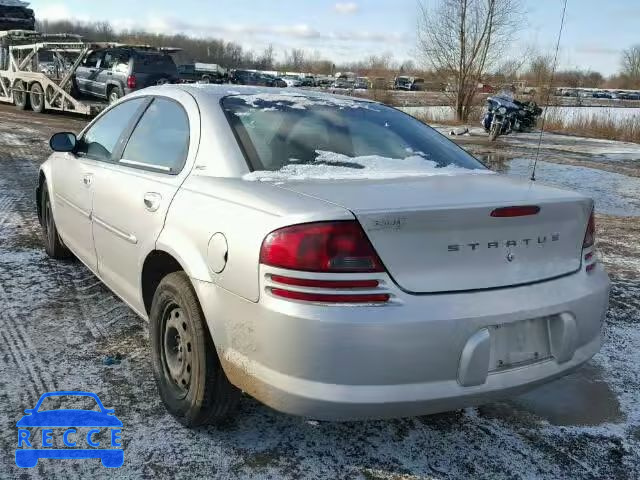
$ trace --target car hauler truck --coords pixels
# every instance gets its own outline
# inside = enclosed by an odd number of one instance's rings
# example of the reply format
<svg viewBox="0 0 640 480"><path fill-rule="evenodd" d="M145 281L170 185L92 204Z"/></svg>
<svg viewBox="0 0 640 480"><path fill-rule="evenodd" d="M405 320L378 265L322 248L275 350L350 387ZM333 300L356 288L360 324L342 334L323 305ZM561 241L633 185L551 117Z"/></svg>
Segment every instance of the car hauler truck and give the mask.
<svg viewBox="0 0 640 480"><path fill-rule="evenodd" d="M88 52L97 48L104 48L107 44L89 44L81 41L81 37L70 34L61 34L49 35L27 30L12 30L0 32L0 102L12 103L19 109L25 109L29 106L36 112L47 110L64 111L87 115L97 114L105 105L100 103L83 101L76 98L73 82L74 73Z"/></svg>

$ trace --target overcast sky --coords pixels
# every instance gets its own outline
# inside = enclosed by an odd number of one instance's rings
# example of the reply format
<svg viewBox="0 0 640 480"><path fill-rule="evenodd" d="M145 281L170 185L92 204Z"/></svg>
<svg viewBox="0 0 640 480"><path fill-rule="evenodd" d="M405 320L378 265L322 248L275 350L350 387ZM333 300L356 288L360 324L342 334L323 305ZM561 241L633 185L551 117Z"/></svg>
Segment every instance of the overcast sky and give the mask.
<svg viewBox="0 0 640 480"><path fill-rule="evenodd" d="M292 48L303 48L338 62L361 59L372 54L390 53L399 61L415 58L417 0L360 0L339 2L324 0L122 0L97 1L75 0L31 0L31 5L39 19L76 19L94 21L108 20L117 28L141 28L152 31L222 38L259 51L272 42L277 52ZM594 69L608 75L618 71L621 50L640 41L637 33L640 22L640 0L569 0L567 17L560 55L560 68ZM526 10L525 21L509 55L515 57L527 47L535 46L543 53L550 53L554 48L561 17L562 0L523 0Z"/></svg>

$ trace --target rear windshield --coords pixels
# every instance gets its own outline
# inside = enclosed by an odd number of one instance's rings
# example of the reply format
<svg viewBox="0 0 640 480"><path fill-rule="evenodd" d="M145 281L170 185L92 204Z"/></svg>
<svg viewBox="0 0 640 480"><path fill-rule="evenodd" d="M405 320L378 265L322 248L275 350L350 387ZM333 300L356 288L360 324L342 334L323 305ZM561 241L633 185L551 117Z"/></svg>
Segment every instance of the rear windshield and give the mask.
<svg viewBox="0 0 640 480"><path fill-rule="evenodd" d="M165 54L139 53L135 57L135 64L134 68L136 72L145 73L177 73L177 68L172 58L168 55Z"/></svg>
<svg viewBox="0 0 640 480"><path fill-rule="evenodd" d="M329 97L314 97L298 94L232 95L223 99L222 104L228 119L253 171L250 179L291 178L354 178L361 177L374 178L463 173L473 169L479 173L487 171L483 165L448 139L416 119L395 109L374 103ZM260 172L278 172L276 175Z"/></svg>

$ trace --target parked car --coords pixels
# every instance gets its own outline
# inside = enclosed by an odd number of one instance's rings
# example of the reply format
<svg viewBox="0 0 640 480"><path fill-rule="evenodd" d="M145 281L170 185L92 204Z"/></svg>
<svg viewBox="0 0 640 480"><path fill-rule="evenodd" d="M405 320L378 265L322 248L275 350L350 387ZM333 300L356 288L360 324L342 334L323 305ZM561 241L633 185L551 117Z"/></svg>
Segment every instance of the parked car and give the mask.
<svg viewBox="0 0 640 480"><path fill-rule="evenodd" d="M282 77L282 79L286 83L288 87L298 87L302 86L302 82L299 76L290 75L286 75Z"/></svg>
<svg viewBox="0 0 640 480"><path fill-rule="evenodd" d="M37 206L45 249L53 259L75 255L149 324L151 357L158 390L167 409L187 426L213 422L229 415L242 390L277 410L319 419L359 419L422 415L494 400L555 379L589 360L600 349L602 324L608 303L609 280L594 251L593 201L581 194L495 174L448 139L411 116L378 103L308 91L275 93L266 88L246 88L241 95L224 86L176 85L137 92L103 112L77 136L62 132L51 137L52 155L40 166Z"/></svg>
<svg viewBox="0 0 640 480"><path fill-rule="evenodd" d="M91 51L84 59L82 63L76 70L74 80L74 86L81 94L98 98L107 99L110 103L114 103L124 96L137 90L151 86L175 83L179 81L177 68L171 56L165 51L155 49L136 47L117 47Z"/></svg>
<svg viewBox="0 0 640 480"><path fill-rule="evenodd" d="M177 68L179 78L183 82L216 83L224 83L226 79L225 70L214 64L197 64L189 64L179 65Z"/></svg>
<svg viewBox="0 0 640 480"><path fill-rule="evenodd" d="M369 82L368 78L364 77L357 77L354 86L357 89L368 89L369 87Z"/></svg>
<svg viewBox="0 0 640 480"><path fill-rule="evenodd" d="M326 88L332 86L334 82L334 78L327 76L322 76L317 79L317 82L318 86Z"/></svg>
<svg viewBox="0 0 640 480"><path fill-rule="evenodd" d="M626 100L640 100L640 92L625 92L619 97Z"/></svg>
<svg viewBox="0 0 640 480"><path fill-rule="evenodd" d="M11 1L5 1L0 1L0 31L17 30L27 30L31 31L35 30L35 18L34 11L28 7L29 3L15 0Z"/></svg>
<svg viewBox="0 0 640 480"><path fill-rule="evenodd" d="M304 76L300 78L300 86L308 87L312 87L316 86L316 82L314 77L312 76Z"/></svg>
<svg viewBox="0 0 640 480"><path fill-rule="evenodd" d="M355 88L355 81L349 78L345 77L339 77L335 79L333 86L334 88L345 89L351 89Z"/></svg>
<svg viewBox="0 0 640 480"><path fill-rule="evenodd" d="M414 89L413 85L414 85L414 77L400 76L395 78L394 83L394 90L405 90L410 91Z"/></svg>

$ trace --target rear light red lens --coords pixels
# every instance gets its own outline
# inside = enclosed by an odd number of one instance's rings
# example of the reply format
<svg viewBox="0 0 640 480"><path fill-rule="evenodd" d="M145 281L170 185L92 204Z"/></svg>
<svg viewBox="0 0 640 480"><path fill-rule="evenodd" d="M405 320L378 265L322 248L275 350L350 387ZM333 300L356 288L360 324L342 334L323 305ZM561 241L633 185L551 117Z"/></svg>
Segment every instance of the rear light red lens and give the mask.
<svg viewBox="0 0 640 480"><path fill-rule="evenodd" d="M326 272L350 272L359 273L380 272L385 271L382 263L359 224L355 221L339 221L335 222L321 222L297 225L283 228L270 233L263 242L260 254L260 262L270 266L301 271Z"/></svg>
<svg viewBox="0 0 640 480"><path fill-rule="evenodd" d="M137 80L135 76L136 75L129 75L127 79L127 87L130 89L135 89L137 85Z"/></svg>
<svg viewBox="0 0 640 480"><path fill-rule="evenodd" d="M492 217L515 217L535 215L540 212L540 206L511 206L507 207L498 208L492 211L491 214Z"/></svg>
<svg viewBox="0 0 640 480"><path fill-rule="evenodd" d="M595 213L591 212L584 239L583 244L583 249L588 248L594 245L595 241L595 221L594 214Z"/></svg>
<svg viewBox="0 0 640 480"><path fill-rule="evenodd" d="M384 303L390 300L390 294L348 294L344 295L330 294L323 294L300 292L274 288L270 292L276 296L292 300L296 300L312 302L327 303Z"/></svg>
<svg viewBox="0 0 640 480"><path fill-rule="evenodd" d="M373 288L377 288L380 283L376 280L348 280L342 281L293 278L279 275L272 275L271 278L274 282L282 284L295 286L317 288L342 289Z"/></svg>

